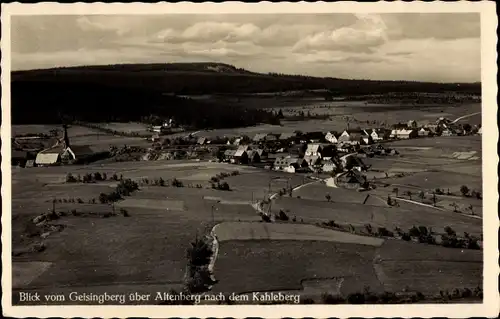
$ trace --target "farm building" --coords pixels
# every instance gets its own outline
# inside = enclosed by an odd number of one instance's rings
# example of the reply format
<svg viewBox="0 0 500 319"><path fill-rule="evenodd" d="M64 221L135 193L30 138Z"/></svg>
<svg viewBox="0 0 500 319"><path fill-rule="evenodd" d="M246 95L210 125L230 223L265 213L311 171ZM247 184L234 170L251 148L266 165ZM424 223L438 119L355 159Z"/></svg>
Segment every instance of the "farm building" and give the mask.
<svg viewBox="0 0 500 319"><path fill-rule="evenodd" d="M351 153L353 154L348 154L340 158L340 163L342 167L343 168L349 170L356 167L360 169L361 170L365 170L366 168L365 164L363 162L358 156L356 153Z"/></svg>
<svg viewBox="0 0 500 319"><path fill-rule="evenodd" d="M248 152L247 150L248 162L253 163L259 163L261 160L258 150L249 150Z"/></svg>
<svg viewBox="0 0 500 319"><path fill-rule="evenodd" d="M424 128L421 128L418 132L418 136L423 137L429 136L430 132L431 134L430 130L423 127Z"/></svg>
<svg viewBox="0 0 500 319"><path fill-rule="evenodd" d="M338 175L336 178L336 184L343 187L350 189L366 188L367 181L365 176L362 175L361 172L355 169L352 169L348 171Z"/></svg>
<svg viewBox="0 0 500 319"><path fill-rule="evenodd" d="M265 140L267 136L267 134L265 133L259 133L255 135L252 140L254 142L261 142Z"/></svg>
<svg viewBox="0 0 500 319"><path fill-rule="evenodd" d="M305 152L305 156L317 156L321 157L321 153L323 148L320 144L315 143L313 144L308 144Z"/></svg>
<svg viewBox="0 0 500 319"><path fill-rule="evenodd" d="M265 137L265 141L274 141L278 140L278 137L276 135L272 134L267 134Z"/></svg>
<svg viewBox="0 0 500 319"><path fill-rule="evenodd" d="M328 132L325 136L325 140L333 144L334 144L338 143L337 134L334 132Z"/></svg>
<svg viewBox="0 0 500 319"><path fill-rule="evenodd" d="M337 168L337 166L334 162L330 161L325 161L324 163L322 160L322 171L325 172L334 172Z"/></svg>
<svg viewBox="0 0 500 319"><path fill-rule="evenodd" d="M338 142L341 142L353 144L359 144L361 140L363 132L359 129L346 129L338 138Z"/></svg>
<svg viewBox="0 0 500 319"><path fill-rule="evenodd" d="M407 123L407 127L411 129L413 128L414 129L418 127L417 124L418 123L414 120L409 120Z"/></svg>
<svg viewBox="0 0 500 319"><path fill-rule="evenodd" d="M248 146L240 146L236 151L233 157L234 163L243 164L247 164L249 159L248 156Z"/></svg>
<svg viewBox="0 0 500 319"><path fill-rule="evenodd" d="M260 160L264 160L267 159L268 155L268 154L265 150L261 149L258 149L254 151L258 154Z"/></svg>
<svg viewBox="0 0 500 319"><path fill-rule="evenodd" d="M375 142L383 140L388 138L390 133L390 131L385 129L372 129L370 133L370 135L373 141Z"/></svg>
<svg viewBox="0 0 500 319"><path fill-rule="evenodd" d="M208 139L205 137L200 137L199 139L198 137L197 144L202 145L206 144L207 142L208 144Z"/></svg>
<svg viewBox="0 0 500 319"><path fill-rule="evenodd" d="M38 166L45 166L56 165L61 163L61 156L64 151L65 151L65 147L62 145L56 145L54 147L40 151L37 155L35 160L35 164Z"/></svg>
<svg viewBox="0 0 500 319"><path fill-rule="evenodd" d="M293 173L302 168L303 168L307 167L307 163L304 160L297 157L292 157L289 156L285 157L277 157L273 165L274 170L278 170Z"/></svg>
<svg viewBox="0 0 500 319"><path fill-rule="evenodd" d="M234 156L236 152L236 150L226 150L224 153L224 160L227 161L231 162L234 158Z"/></svg>
<svg viewBox="0 0 500 319"><path fill-rule="evenodd" d="M321 163L321 157L318 155L306 155L305 154L304 159L310 167L316 166Z"/></svg>
<svg viewBox="0 0 500 319"><path fill-rule="evenodd" d="M445 129L441 132L441 136L453 136L454 134L454 132L450 129L447 128Z"/></svg>
<svg viewBox="0 0 500 319"><path fill-rule="evenodd" d="M409 139L414 138L418 136L418 134L417 130L409 129L396 129L391 131L390 138L403 139Z"/></svg>
<svg viewBox="0 0 500 319"><path fill-rule="evenodd" d="M354 149L353 145L348 143L343 142L338 144L337 145L337 151L346 153L354 151Z"/></svg>
<svg viewBox="0 0 500 319"><path fill-rule="evenodd" d="M282 141L290 141L294 140L297 136L297 134L295 133L283 133L279 136L279 140Z"/></svg>
<svg viewBox="0 0 500 319"><path fill-rule="evenodd" d="M423 127L427 129L428 130L433 134L435 134L436 133L438 129L438 125L436 124L428 124Z"/></svg>

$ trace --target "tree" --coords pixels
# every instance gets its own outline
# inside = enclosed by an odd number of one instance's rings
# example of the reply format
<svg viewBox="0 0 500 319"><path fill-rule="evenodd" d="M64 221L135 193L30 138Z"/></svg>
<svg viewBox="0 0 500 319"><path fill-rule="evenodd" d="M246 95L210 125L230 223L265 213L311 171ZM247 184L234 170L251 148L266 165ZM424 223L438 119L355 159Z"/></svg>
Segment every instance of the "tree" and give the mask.
<svg viewBox="0 0 500 319"><path fill-rule="evenodd" d="M433 192L433 196L432 201L433 199L433 205L436 206L436 196L435 192Z"/></svg>
<svg viewBox="0 0 500 319"><path fill-rule="evenodd" d="M471 203L468 208L471 212L471 215L474 215L474 209Z"/></svg>
<svg viewBox="0 0 500 319"><path fill-rule="evenodd" d="M409 198L411 200L412 199L412 195L413 195L411 191L408 190L406 193L406 194Z"/></svg>
<svg viewBox="0 0 500 319"><path fill-rule="evenodd" d="M396 186L396 188L393 188L392 192L395 193L396 197L398 197L398 194L399 190Z"/></svg>
<svg viewBox="0 0 500 319"><path fill-rule="evenodd" d="M69 172L66 176L66 183L72 183L77 182L77 179L70 173Z"/></svg>
<svg viewBox="0 0 500 319"><path fill-rule="evenodd" d="M458 212L458 205L454 202L451 204L449 205L452 206L454 208L453 211L454 212Z"/></svg>
<svg viewBox="0 0 500 319"><path fill-rule="evenodd" d="M422 190L421 192L420 190L419 197L421 200L422 202L424 198L425 200L425 194Z"/></svg>
<svg viewBox="0 0 500 319"><path fill-rule="evenodd" d="M462 185L460 188L460 192L461 192L464 197L465 195L465 197L469 195L470 190L469 189L466 185Z"/></svg>
<svg viewBox="0 0 500 319"><path fill-rule="evenodd" d="M330 194L326 194L325 197L328 202L330 202L331 198Z"/></svg>

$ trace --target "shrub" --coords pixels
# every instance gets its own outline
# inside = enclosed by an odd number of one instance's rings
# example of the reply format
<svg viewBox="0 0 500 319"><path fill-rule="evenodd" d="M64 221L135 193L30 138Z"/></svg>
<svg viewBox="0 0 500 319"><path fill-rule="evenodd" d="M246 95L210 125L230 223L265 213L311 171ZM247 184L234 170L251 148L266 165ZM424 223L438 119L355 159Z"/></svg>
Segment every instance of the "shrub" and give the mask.
<svg viewBox="0 0 500 319"><path fill-rule="evenodd" d="M107 175L108 174L104 173L102 175L102 180L105 180L103 181L107 180Z"/></svg>
<svg viewBox="0 0 500 319"><path fill-rule="evenodd" d="M209 180L214 183L218 183L219 182L219 178L218 178L214 176L215 177L213 177Z"/></svg>
<svg viewBox="0 0 500 319"><path fill-rule="evenodd" d="M118 177L116 173L114 173L111 178L112 180L117 181L118 181Z"/></svg>
<svg viewBox="0 0 500 319"><path fill-rule="evenodd" d="M99 172L95 172L93 177L95 181L100 181L102 180L102 176Z"/></svg>
<svg viewBox="0 0 500 319"><path fill-rule="evenodd" d="M463 196L468 196L470 191L468 187L466 185L462 185L460 188L460 192L461 192Z"/></svg>
<svg viewBox="0 0 500 319"><path fill-rule="evenodd" d="M377 231L377 232L379 236L388 237L394 237L394 233L388 230L384 227L379 227Z"/></svg>
<svg viewBox="0 0 500 319"><path fill-rule="evenodd" d="M372 224L367 224L366 223L365 228L369 234L372 234L373 233L373 229L371 225Z"/></svg>
<svg viewBox="0 0 500 319"><path fill-rule="evenodd" d="M282 210L280 210L278 215L276 217L278 220L287 221L289 220L289 218L286 213Z"/></svg>
<svg viewBox="0 0 500 319"><path fill-rule="evenodd" d="M66 176L66 183L73 183L77 182L77 179L70 173L69 172Z"/></svg>
<svg viewBox="0 0 500 319"><path fill-rule="evenodd" d="M269 223L271 222L271 220L269 216L265 214L261 213L261 217L264 222Z"/></svg>
<svg viewBox="0 0 500 319"><path fill-rule="evenodd" d="M203 240L198 238L191 242L190 246L187 250L188 265L192 266L196 266L196 267L205 265L209 263L211 255L212 255L212 251L209 245Z"/></svg>
<svg viewBox="0 0 500 319"><path fill-rule="evenodd" d="M183 183L177 179L175 178L174 178L171 183L172 186L175 187L184 187Z"/></svg>
<svg viewBox="0 0 500 319"><path fill-rule="evenodd" d="M406 241L410 241L411 240L411 236L407 233L403 233L402 235L402 239Z"/></svg>
<svg viewBox="0 0 500 319"><path fill-rule="evenodd" d="M456 232L449 226L446 226L444 229L446 233L450 236L456 236Z"/></svg>
<svg viewBox="0 0 500 319"><path fill-rule="evenodd" d="M85 203L84 202L80 197L79 199L78 197L77 202L81 204L81 203Z"/></svg>
<svg viewBox="0 0 500 319"><path fill-rule="evenodd" d="M231 190L230 189L230 187L228 183L226 182L222 182L224 183L219 183L217 187L217 189L227 191Z"/></svg>
<svg viewBox="0 0 500 319"><path fill-rule="evenodd" d="M417 227L413 226L409 231L409 236L414 237L419 237L421 233L420 234L420 230Z"/></svg>
<svg viewBox="0 0 500 319"><path fill-rule="evenodd" d="M108 202L108 195L104 193L102 193L99 195L99 199L100 203L104 204Z"/></svg>
<svg viewBox="0 0 500 319"><path fill-rule="evenodd" d="M438 188L435 189L435 194L440 195L444 195L444 191Z"/></svg>
<svg viewBox="0 0 500 319"><path fill-rule="evenodd" d="M120 214L121 214L125 217L130 217L130 215L129 215L127 210L122 208L120 208Z"/></svg>
<svg viewBox="0 0 500 319"><path fill-rule="evenodd" d="M424 226L420 226L418 227L420 234L425 236L429 234L428 229Z"/></svg>
<svg viewBox="0 0 500 319"><path fill-rule="evenodd" d="M326 194L325 197L328 202L330 202L331 198L330 194Z"/></svg>
<svg viewBox="0 0 500 319"><path fill-rule="evenodd" d="M477 199L482 199L482 196L481 192L474 190L471 192L471 196Z"/></svg>

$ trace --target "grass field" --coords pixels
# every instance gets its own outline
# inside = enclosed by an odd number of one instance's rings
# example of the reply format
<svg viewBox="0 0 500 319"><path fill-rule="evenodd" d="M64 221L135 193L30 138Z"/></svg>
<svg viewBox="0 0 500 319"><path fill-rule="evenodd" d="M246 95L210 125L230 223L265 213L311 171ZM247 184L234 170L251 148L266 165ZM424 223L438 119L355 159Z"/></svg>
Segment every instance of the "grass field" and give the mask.
<svg viewBox="0 0 500 319"><path fill-rule="evenodd" d="M481 269L482 271L481 252L463 253L459 250L440 247L434 247L392 240L388 240L379 248L363 245L314 241L257 241L229 241L221 243L216 266L216 276L219 281L214 287L214 291L219 292L285 291L318 298L323 293L334 293L339 292L344 295L354 292L362 292L366 285L372 292L393 291L400 291L406 288L433 296L441 290L482 286Z"/></svg>
<svg viewBox="0 0 500 319"><path fill-rule="evenodd" d="M383 240L378 238L355 235L349 233L331 230L318 227L312 225L285 223L231 223L227 222L216 225L214 229L218 239L221 242L233 240L289 240L312 241L320 241L357 244L363 245L376 246L382 245Z"/></svg>

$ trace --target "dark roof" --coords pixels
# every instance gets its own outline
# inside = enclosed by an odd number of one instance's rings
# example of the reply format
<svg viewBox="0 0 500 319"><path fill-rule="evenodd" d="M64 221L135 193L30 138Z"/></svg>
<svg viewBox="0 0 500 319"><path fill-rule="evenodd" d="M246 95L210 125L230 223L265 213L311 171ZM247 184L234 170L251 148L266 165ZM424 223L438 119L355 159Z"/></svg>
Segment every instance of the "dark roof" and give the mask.
<svg viewBox="0 0 500 319"><path fill-rule="evenodd" d="M80 156L84 156L91 155L97 153L97 152L87 145L71 145L70 148L73 153L78 157Z"/></svg>
<svg viewBox="0 0 500 319"><path fill-rule="evenodd" d="M345 130L350 134L357 133L361 134L363 131L360 129L349 129Z"/></svg>
<svg viewBox="0 0 500 319"><path fill-rule="evenodd" d="M46 154L59 154L63 152L64 150L64 146L62 145L58 145L44 150L39 153Z"/></svg>
<svg viewBox="0 0 500 319"><path fill-rule="evenodd" d="M28 152L19 150L12 150L11 153L11 158L27 158Z"/></svg>

